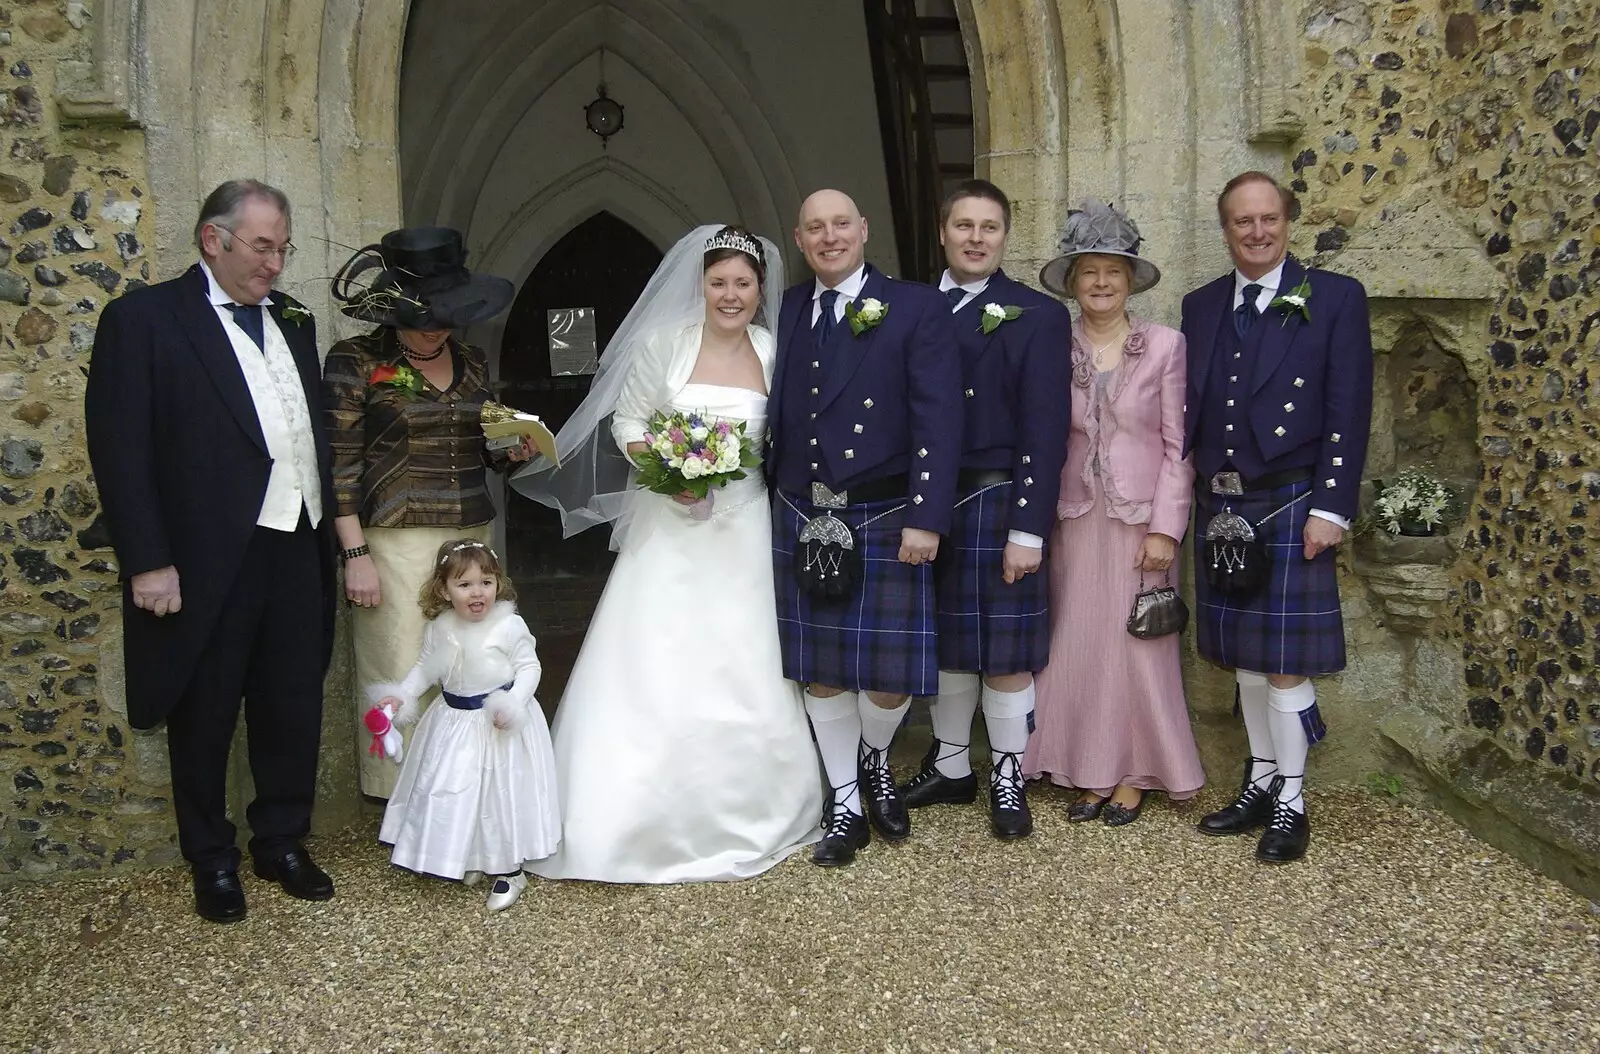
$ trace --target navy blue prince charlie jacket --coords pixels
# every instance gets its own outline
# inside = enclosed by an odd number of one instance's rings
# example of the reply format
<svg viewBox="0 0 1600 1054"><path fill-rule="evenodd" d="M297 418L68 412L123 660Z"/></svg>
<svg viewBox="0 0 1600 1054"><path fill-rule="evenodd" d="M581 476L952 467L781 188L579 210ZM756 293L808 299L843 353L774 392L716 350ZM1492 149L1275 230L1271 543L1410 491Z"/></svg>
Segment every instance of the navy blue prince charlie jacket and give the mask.
<svg viewBox="0 0 1600 1054"><path fill-rule="evenodd" d="M1241 341L1233 323L1234 271L1190 293L1183 299L1181 328L1188 342L1188 378L1185 453L1192 451L1202 492L1208 479L1219 471L1237 471L1246 482L1288 470L1305 470L1313 481L1309 507L1354 519L1369 436L1372 408L1373 356L1366 294L1358 280L1323 270L1308 272L1291 257L1285 261L1278 291L1280 297L1310 278L1309 321L1296 309L1274 306L1265 311Z"/></svg>
<svg viewBox="0 0 1600 1054"><path fill-rule="evenodd" d="M1061 302L1015 281L997 269L981 292L951 314L964 371L963 401L965 406L961 469L1004 469L1012 472L1012 499L1005 523L1007 529L1049 538L1056 521L1056 507L1071 425L1071 315ZM987 336L982 331L983 311L988 304L1022 308L1020 317L1002 323Z"/></svg>
<svg viewBox="0 0 1600 1054"><path fill-rule="evenodd" d="M814 480L834 491L898 476L906 476L905 526L942 533L949 531L961 448L962 408L960 358L949 322L950 301L926 285L890 279L868 265L857 308L867 299L877 299L890 308L880 323L856 337L846 319L840 319L828 341L820 342L812 325L814 280L798 284L785 291L780 311L777 360L769 406L773 481L781 491L808 502Z"/></svg>

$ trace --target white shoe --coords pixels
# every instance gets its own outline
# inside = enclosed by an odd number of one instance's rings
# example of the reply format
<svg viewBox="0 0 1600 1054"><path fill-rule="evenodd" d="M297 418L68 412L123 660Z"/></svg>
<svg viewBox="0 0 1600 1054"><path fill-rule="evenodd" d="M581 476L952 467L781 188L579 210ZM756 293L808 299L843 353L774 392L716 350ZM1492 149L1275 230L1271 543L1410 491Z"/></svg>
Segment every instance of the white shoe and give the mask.
<svg viewBox="0 0 1600 1054"><path fill-rule="evenodd" d="M463 886L469 888L475 887L484 878L484 872L474 870L470 870L465 872L461 880Z"/></svg>
<svg viewBox="0 0 1600 1054"><path fill-rule="evenodd" d="M492 912L504 910L516 902L527 885L527 875L520 872L514 875L497 877L491 885L487 903L488 910Z"/></svg>

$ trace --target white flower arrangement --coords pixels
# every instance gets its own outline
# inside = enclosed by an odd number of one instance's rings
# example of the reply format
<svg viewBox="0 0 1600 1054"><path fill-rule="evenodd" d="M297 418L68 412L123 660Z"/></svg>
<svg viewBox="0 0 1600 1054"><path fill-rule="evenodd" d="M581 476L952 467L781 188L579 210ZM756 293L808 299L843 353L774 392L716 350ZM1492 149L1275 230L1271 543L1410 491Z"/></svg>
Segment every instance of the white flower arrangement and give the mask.
<svg viewBox="0 0 1600 1054"><path fill-rule="evenodd" d="M984 305L980 324L980 329L985 336L991 334L1003 323L1020 317L1023 312L1023 308L1013 305L1003 305L993 302Z"/></svg>
<svg viewBox="0 0 1600 1054"><path fill-rule="evenodd" d="M1425 472L1407 468L1381 484L1374 510L1376 518L1392 535L1401 533L1403 527L1413 526L1424 528L1427 534L1436 534L1452 504L1453 497L1446 484Z"/></svg>
<svg viewBox="0 0 1600 1054"><path fill-rule="evenodd" d="M858 308L852 303L846 303L845 315L854 336L858 336L880 324L889 312L889 305L875 298L869 298L863 300Z"/></svg>

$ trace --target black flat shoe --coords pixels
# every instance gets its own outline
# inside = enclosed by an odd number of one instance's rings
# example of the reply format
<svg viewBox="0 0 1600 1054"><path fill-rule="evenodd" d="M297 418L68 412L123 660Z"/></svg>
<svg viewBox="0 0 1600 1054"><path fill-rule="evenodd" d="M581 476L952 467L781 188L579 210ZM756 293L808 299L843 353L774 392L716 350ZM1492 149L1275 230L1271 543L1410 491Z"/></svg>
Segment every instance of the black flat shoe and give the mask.
<svg viewBox="0 0 1600 1054"><path fill-rule="evenodd" d="M942 775L935 767L942 747L956 747L935 739L923 760L919 773L898 789L907 808L917 808L939 804L973 804L977 796L977 781L975 775L953 778ZM962 745L959 750L967 750Z"/></svg>
<svg viewBox="0 0 1600 1054"><path fill-rule="evenodd" d="M911 829L909 814L895 784L887 762L886 751L865 747L864 743L859 762L858 777L861 796L872 825L886 841L897 842L909 836Z"/></svg>
<svg viewBox="0 0 1600 1054"><path fill-rule="evenodd" d="M310 901L324 901L332 899L335 891L332 879L314 863L309 853L303 847L287 853L275 860L254 860L253 873L259 878L279 883L287 894L295 898Z"/></svg>
<svg viewBox="0 0 1600 1054"><path fill-rule="evenodd" d="M1276 775L1267 789L1257 786L1251 779L1252 765L1258 761L1266 760L1253 757L1246 762L1244 780L1239 794L1235 801L1221 810L1205 815L1196 826L1204 835L1229 836L1243 834L1266 824L1271 817L1273 804L1281 778Z"/></svg>
<svg viewBox="0 0 1600 1054"><path fill-rule="evenodd" d="M1087 822L1098 818L1109 799L1104 798L1094 802L1077 801L1071 804L1068 809L1068 819L1072 822Z"/></svg>
<svg viewBox="0 0 1600 1054"><path fill-rule="evenodd" d="M1002 753L999 762L994 765L991 774L989 793L991 829L994 836L1005 842L1028 837L1034 829L1026 795L1026 786L1020 770L1020 759L1016 753Z"/></svg>
<svg viewBox="0 0 1600 1054"><path fill-rule="evenodd" d="M1141 793L1140 801L1130 808L1108 799L1105 804L1102 815L1102 822L1108 827L1118 827L1130 824L1137 820L1142 810L1145 796Z"/></svg>
<svg viewBox="0 0 1600 1054"><path fill-rule="evenodd" d="M814 864L823 867L845 866L854 862L857 851L869 845L871 833L866 817L850 812L841 805L835 804L830 807L830 815L824 831L824 838L813 848L812 859Z"/></svg>
<svg viewBox="0 0 1600 1054"><path fill-rule="evenodd" d="M193 875L193 889L196 915L211 921L221 923L230 923L240 921L246 917L247 907L243 889L236 870L217 870L213 871L196 871Z"/></svg>

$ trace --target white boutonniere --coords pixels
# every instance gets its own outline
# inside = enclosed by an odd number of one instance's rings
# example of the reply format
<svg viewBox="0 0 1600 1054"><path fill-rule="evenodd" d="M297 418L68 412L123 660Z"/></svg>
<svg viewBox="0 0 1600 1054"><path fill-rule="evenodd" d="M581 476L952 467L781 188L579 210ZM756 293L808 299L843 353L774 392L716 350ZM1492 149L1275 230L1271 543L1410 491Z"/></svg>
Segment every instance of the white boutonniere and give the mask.
<svg viewBox="0 0 1600 1054"><path fill-rule="evenodd" d="M1283 313L1284 317L1282 325L1286 325L1290 316L1296 313L1300 314L1306 322L1310 322L1309 303L1312 293L1309 276L1305 276L1299 284L1288 292L1273 299L1269 304L1269 308L1279 308Z"/></svg>
<svg viewBox="0 0 1600 1054"><path fill-rule="evenodd" d="M985 305L982 312L980 328L983 334L987 335L991 334L1004 323L1019 318L1023 312L1023 308L1013 305L1001 305L997 303L991 302Z"/></svg>
<svg viewBox="0 0 1600 1054"><path fill-rule="evenodd" d="M855 337L881 324L889 310L889 305L875 298L865 298L858 309L853 302L846 303L845 316Z"/></svg>
<svg viewBox="0 0 1600 1054"><path fill-rule="evenodd" d="M285 319L299 325L313 320L312 314L297 302L286 301L282 309L282 314Z"/></svg>

